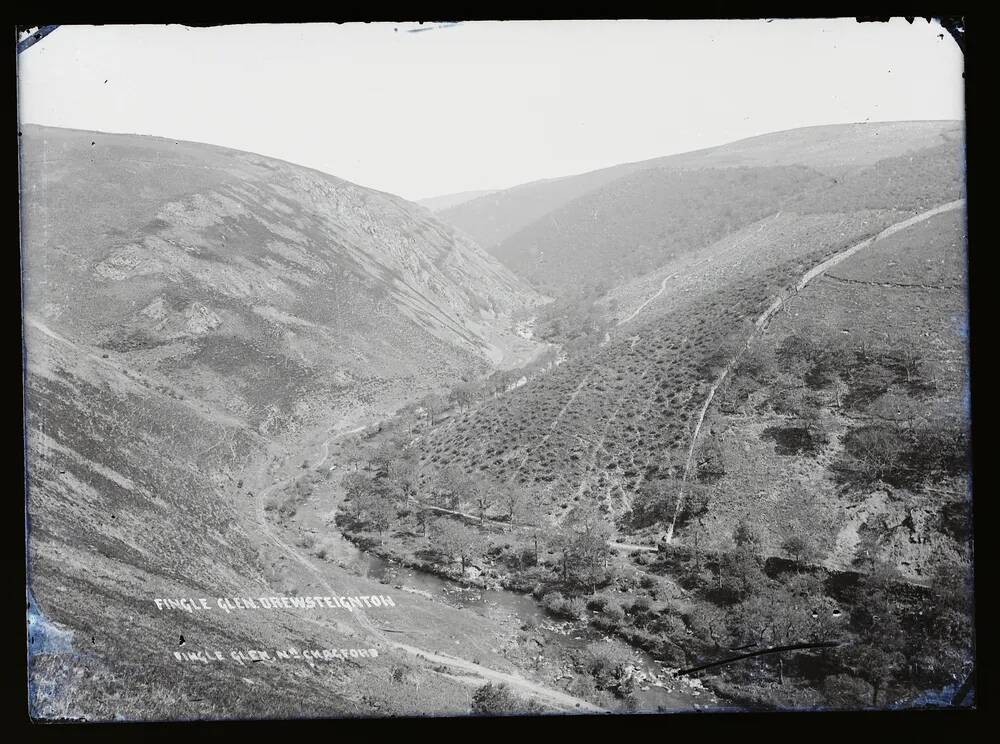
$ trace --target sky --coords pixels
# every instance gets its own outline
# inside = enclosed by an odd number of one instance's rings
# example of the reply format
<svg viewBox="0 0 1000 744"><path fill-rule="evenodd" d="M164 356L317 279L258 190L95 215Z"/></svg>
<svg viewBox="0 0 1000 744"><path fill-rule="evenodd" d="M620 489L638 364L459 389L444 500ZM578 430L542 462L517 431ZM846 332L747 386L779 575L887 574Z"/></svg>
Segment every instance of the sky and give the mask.
<svg viewBox="0 0 1000 744"><path fill-rule="evenodd" d="M178 26L62 26L18 56L20 122L112 132L149 134L226 146L306 165L365 186L416 199L469 190L493 189L716 145L759 134L810 125L871 121L964 118L962 53L945 29L923 20L860 24L849 20L464 22L456 25L378 24L238 25L203 29Z"/></svg>

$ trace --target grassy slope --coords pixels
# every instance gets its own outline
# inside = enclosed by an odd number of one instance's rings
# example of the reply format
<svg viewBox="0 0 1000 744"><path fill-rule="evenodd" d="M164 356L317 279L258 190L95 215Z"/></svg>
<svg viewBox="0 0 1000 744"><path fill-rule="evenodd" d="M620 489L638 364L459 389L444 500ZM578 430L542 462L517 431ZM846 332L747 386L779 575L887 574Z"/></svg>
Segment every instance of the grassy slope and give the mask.
<svg viewBox="0 0 1000 744"><path fill-rule="evenodd" d="M506 317L537 297L497 263L412 204L302 168L222 148L144 137L25 127L23 140L25 341L27 361L29 568L37 622L32 656L32 702L35 715L105 718L241 717L461 710L464 686L423 669L420 698L392 690L389 671L401 660L391 653L357 667L338 662L312 668L301 662L270 667L182 664L170 658L183 634L186 650L303 647L371 647L373 640L356 626L332 624L306 612L189 615L156 611L153 597L260 595L306 588L308 576L268 585L270 554L262 549L253 491L246 469L259 461L274 436L294 447L295 432L316 422L376 411L463 371L474 375L507 350ZM490 627L465 623L463 633L488 638Z"/></svg>
<svg viewBox="0 0 1000 744"><path fill-rule="evenodd" d="M804 128L754 137L714 148L622 165L578 175L528 183L472 200L439 213L441 219L461 229L490 250L516 233L570 202L629 174L652 168L684 169L800 165L812 167L827 175L836 175L850 169L867 166L879 160L939 144L946 139L961 138L962 126L957 122L888 122L890 123L837 125Z"/></svg>

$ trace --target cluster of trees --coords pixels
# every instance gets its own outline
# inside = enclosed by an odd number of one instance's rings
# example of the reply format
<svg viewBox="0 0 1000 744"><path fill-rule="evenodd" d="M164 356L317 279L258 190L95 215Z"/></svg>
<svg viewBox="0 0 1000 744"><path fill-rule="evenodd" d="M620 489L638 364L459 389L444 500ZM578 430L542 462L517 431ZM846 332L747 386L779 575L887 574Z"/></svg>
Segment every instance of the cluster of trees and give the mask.
<svg viewBox="0 0 1000 744"><path fill-rule="evenodd" d="M396 438L389 438L378 447L369 459L364 471L357 471L346 474L343 480L348 517L360 525L364 525L377 532L381 544L384 534L394 526L401 515L409 512L418 490L419 477L417 452L403 440ZM426 532L426 515L417 514L417 522L423 522L422 529Z"/></svg>
<svg viewBox="0 0 1000 744"><path fill-rule="evenodd" d="M588 503L573 507L559 526L551 524L533 487L496 481L485 474L470 474L456 466L447 466L420 480L415 453L398 441L390 440L380 445L364 470L347 474L343 481L347 499L346 517L357 526L376 532L382 545L385 534L395 528L406 528L429 540L429 553L445 568L456 566L463 576L469 566L477 563L490 548L489 532L498 528L515 532L524 548L515 553L515 571L544 563L543 555L551 555L552 570L565 587L584 587L593 592L609 579L609 543L613 528L596 506Z"/></svg>
<svg viewBox="0 0 1000 744"><path fill-rule="evenodd" d="M919 490L927 484L944 478L960 476L968 471L969 440L966 422L958 415L932 417L913 423L883 421L857 426L848 431L843 438L843 453L833 467L842 483L869 485L881 482L898 487Z"/></svg>
<svg viewBox="0 0 1000 744"><path fill-rule="evenodd" d="M867 421L852 428L842 439L843 450L833 468L842 484L866 486L881 482L898 487L918 489L929 482L967 472L968 445L967 423L961 412L950 411L935 397L946 373L933 354L926 353L926 340L903 335L875 340L851 341L848 336L817 325L786 336L774 349L761 343L753 344L739 359L730 382L722 392L721 410L729 413L753 411L762 405L797 419L786 426L769 427L763 434L775 440L782 454L813 452L830 440L823 423L822 408L841 409L848 413L863 413Z"/></svg>
<svg viewBox="0 0 1000 744"><path fill-rule="evenodd" d="M675 512L680 509L677 515L676 527L680 528L705 514L711 502L711 489L707 484L696 481L682 482L681 478L668 477L648 480L641 485L634 498L627 519L633 528L641 528L656 524L669 524L674 518ZM718 465L719 461L714 451L705 453L704 460L705 468L714 470ZM714 475L705 479L715 480ZM679 502L683 493L683 503ZM696 461L696 474L699 465Z"/></svg>
<svg viewBox="0 0 1000 744"><path fill-rule="evenodd" d="M969 564L956 557L942 558L936 566L929 592L906 584L891 565L875 560L855 585L830 590L824 572L809 569L769 575L760 552L760 536L754 528L742 521L733 534L735 549L719 557L714 564L714 585L702 587L701 598L684 617L688 628L707 645L707 656L809 642L837 642L839 646L814 653L782 654L732 665L723 675L746 683L755 678L754 670L769 669L774 683L784 686L788 669L811 688L825 690L830 703L850 705L885 705L885 691L892 686L896 700L918 690L960 681L971 663L973 642ZM784 547L794 559L806 562L816 546L803 533L787 537Z"/></svg>
<svg viewBox="0 0 1000 744"><path fill-rule="evenodd" d="M612 528L607 519L596 507L588 503L574 507L562 524L548 533L547 540L550 549L556 555L559 574L565 586L584 586L594 592L610 578L609 557L609 543L613 534Z"/></svg>
<svg viewBox="0 0 1000 744"><path fill-rule="evenodd" d="M852 340L851 336L820 325L814 325L783 337L775 349L759 340L739 356L730 381L722 393L722 409L731 412L749 412L762 403L779 413L810 415L812 409L825 405L867 412L868 407L895 388L897 397L892 403L902 404L908 399L921 399L938 389L944 371L933 356L923 352L927 340L903 334L888 338ZM903 406L905 415L920 409L918 401ZM754 400L754 394L760 391L766 393L762 399Z"/></svg>
<svg viewBox="0 0 1000 744"><path fill-rule="evenodd" d="M430 540L434 553L445 567L458 564L463 576L468 566L480 559L487 546L486 536L479 529L466 523L463 519L441 516L427 504L417 499L415 472L406 459L374 460L382 465L373 465L371 474L363 472L351 473L344 477L344 485L349 506L346 515L357 525L376 532L382 545L385 533L394 528L408 527L416 529L425 538ZM474 481L463 478L452 483L453 473L447 473L435 491L450 506L457 506L457 491Z"/></svg>
<svg viewBox="0 0 1000 744"><path fill-rule="evenodd" d="M346 474L343 481L346 506L345 515L355 526L377 532L380 544L384 544L384 535L394 529L409 529L432 542L432 552L445 568L457 564L462 573L483 555L488 546L487 536L481 528L498 524L509 530L516 526L529 545L528 560L537 565L541 548L550 543L543 539L547 526L540 500L530 487L513 483L502 483L483 473L471 474L456 465L446 466L429 475L421 474L416 450L399 437L389 437L376 448L364 469Z"/></svg>

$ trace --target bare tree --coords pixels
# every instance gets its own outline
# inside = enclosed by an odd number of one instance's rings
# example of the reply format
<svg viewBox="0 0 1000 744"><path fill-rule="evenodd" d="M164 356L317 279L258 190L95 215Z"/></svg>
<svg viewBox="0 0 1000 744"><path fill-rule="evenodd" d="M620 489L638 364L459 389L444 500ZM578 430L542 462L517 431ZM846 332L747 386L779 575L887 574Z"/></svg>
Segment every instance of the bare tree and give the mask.
<svg viewBox="0 0 1000 744"><path fill-rule="evenodd" d="M446 518L439 518L432 524L432 532L435 545L439 552L448 558L450 564L456 561L460 562L461 574L464 576L468 563L481 555L486 543L479 531L457 520Z"/></svg>

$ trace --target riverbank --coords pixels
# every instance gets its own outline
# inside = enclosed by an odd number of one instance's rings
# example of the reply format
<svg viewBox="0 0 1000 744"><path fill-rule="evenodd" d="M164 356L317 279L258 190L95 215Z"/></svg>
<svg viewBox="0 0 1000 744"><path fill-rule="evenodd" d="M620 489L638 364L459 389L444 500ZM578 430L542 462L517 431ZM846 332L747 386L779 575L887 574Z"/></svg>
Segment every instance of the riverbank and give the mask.
<svg viewBox="0 0 1000 744"><path fill-rule="evenodd" d="M398 590L433 596L456 607L480 611L491 605L499 605L513 611L520 621L525 642L546 648L546 653L563 657L550 671L554 683L570 681L580 687L593 676L594 656L608 652L617 654L623 693L616 689L611 698L620 705L634 705L636 711L657 712L727 708L714 692L697 677L676 677L676 671L686 664L683 654L664 659L662 641L650 634L643 636L628 629L612 627L599 609L586 609L578 615L561 613L550 600L556 592L546 592L539 582L498 570L495 565L470 567L463 577L449 568L418 556L415 551L400 551L396 540L380 544L376 537L342 526L344 537L372 557L377 565L376 574ZM598 668L597 679L605 672Z"/></svg>

